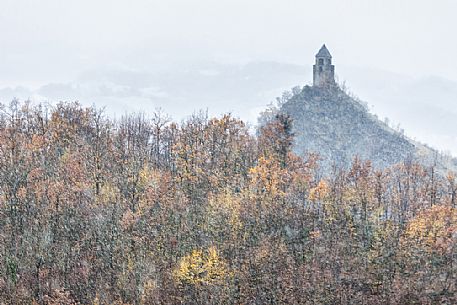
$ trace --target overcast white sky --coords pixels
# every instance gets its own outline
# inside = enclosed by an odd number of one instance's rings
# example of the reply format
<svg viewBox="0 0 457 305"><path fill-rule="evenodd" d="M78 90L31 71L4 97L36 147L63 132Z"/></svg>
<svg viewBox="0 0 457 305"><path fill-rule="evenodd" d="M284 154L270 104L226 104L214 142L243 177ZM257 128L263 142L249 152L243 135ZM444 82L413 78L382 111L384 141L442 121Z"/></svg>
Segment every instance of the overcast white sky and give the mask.
<svg viewBox="0 0 457 305"><path fill-rule="evenodd" d="M338 64L371 67L408 74L423 75L433 74L457 80L457 60L453 57L457 52L456 32L457 28L457 0L335 0L331 1L277 0L112 0L0 0L0 73L2 82L47 82L52 79L70 78L86 68L101 64L120 65L139 67L174 60L185 60L212 59L222 61L272 60L306 64L324 41L333 53L338 55Z"/></svg>
<svg viewBox="0 0 457 305"><path fill-rule="evenodd" d="M457 0L213 0L0 0L0 88L20 86L35 88L52 83L69 83L74 85L58 87L60 94L70 96L76 81L81 80L81 74L87 79L88 71L101 71L107 68L122 71L144 71L149 72L179 70L181 63L198 65L207 62L234 64L265 61L297 64L308 68L308 74L290 79L303 79L303 84L310 81L309 69L315 54L322 43L326 43L334 57L340 79L351 79L347 67L356 68L387 72L376 84L370 83L371 78L357 87L356 80L366 76L355 75L352 88L362 93L362 98L372 98L381 115L387 115L405 124L408 133L443 149L452 151L457 155L457 137L448 123L435 132L426 126L420 129L426 110L435 106L434 96L443 87L448 88L445 102L436 104L436 111L444 116L457 111L452 97L457 87L457 38ZM446 80L445 85L440 81L426 93L429 97L415 118L412 114L408 126L408 109L415 101L412 96L401 114L395 107L395 90L385 84L391 80L392 72L405 76L422 77L436 76ZM158 97L170 95L155 84L138 89ZM392 96L390 104L382 100L383 91L377 87L388 87ZM135 73L129 80L147 83L150 79ZM134 104L134 100L117 98L117 105ZM221 92L221 99L232 88L225 86ZM196 103L194 108L205 108L209 105ZM217 91L207 99L218 99ZM264 96L267 103L275 97ZM241 90L238 101L243 99ZM98 77L94 73L91 82ZM114 90L126 90L125 86ZM445 139L433 143L439 137ZM443 116L435 121L443 121Z"/></svg>

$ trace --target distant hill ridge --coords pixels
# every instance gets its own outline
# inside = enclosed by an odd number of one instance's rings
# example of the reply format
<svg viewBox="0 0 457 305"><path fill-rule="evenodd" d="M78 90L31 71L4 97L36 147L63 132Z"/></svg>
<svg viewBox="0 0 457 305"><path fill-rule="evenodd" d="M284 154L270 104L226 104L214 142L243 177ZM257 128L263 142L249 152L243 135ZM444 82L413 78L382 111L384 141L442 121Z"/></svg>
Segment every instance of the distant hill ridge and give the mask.
<svg viewBox="0 0 457 305"><path fill-rule="evenodd" d="M355 156L372 161L373 166L377 168L383 168L409 160L415 160L427 165L435 165L440 171L455 170L457 163L454 159L441 155L435 150L410 139L400 132L393 129L369 112L367 108L336 85L327 86L305 86L301 91L297 91L285 102L280 106L280 111L288 114L293 120L293 129L295 136L294 151L301 156L310 153L317 153L321 156L323 168L328 170L334 165L346 167L350 165Z"/></svg>
<svg viewBox="0 0 457 305"><path fill-rule="evenodd" d="M335 80L335 67L332 61L332 56L324 43L315 56L315 63L313 67L313 86L306 86L301 90L293 90L294 94L280 105L280 111L289 115L294 120L293 127L295 135L295 144L294 149L297 154L317 153L321 156L323 168L328 170L334 165L341 167L348 167L355 157L371 161L375 168L385 168L401 162L415 160L427 165L434 165L439 171L455 170L457 166L457 161L449 157L443 156L434 149L416 142L390 127L368 111L367 107L341 89Z"/></svg>

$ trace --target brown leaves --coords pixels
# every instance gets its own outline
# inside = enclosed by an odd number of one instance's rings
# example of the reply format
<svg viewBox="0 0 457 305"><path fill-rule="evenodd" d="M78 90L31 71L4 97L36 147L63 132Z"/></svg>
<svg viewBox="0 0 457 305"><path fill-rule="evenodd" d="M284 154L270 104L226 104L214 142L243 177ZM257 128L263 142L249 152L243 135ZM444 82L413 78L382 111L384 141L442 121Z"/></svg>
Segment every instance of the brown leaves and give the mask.
<svg viewBox="0 0 457 305"><path fill-rule="evenodd" d="M79 303L77 302L71 298L70 292L63 289L54 289L50 295L45 295L43 299L45 305L75 305Z"/></svg>
<svg viewBox="0 0 457 305"><path fill-rule="evenodd" d="M298 304L332 304L336 303L379 304L386 300L399 303L412 298L423 303L454 303L449 295L457 295L455 286L456 214L454 206L457 190L454 174L442 177L433 169L409 161L388 170L375 170L369 162L356 158L349 170L337 169L333 175L323 176L319 171L319 157L314 154L305 159L291 153L292 136L290 120L275 113L262 129L259 138L251 135L243 122L228 115L211 119L198 114L179 125L158 117L130 116L115 122L107 119L94 109L71 103L61 104L49 111L30 106L14 109L10 115L0 114L0 264L6 272L0 272L0 300L10 303L71 304L75 303L122 304L198 303L203 304Z"/></svg>
<svg viewBox="0 0 457 305"><path fill-rule="evenodd" d="M316 187L311 188L309 191L309 197L308 195L309 200L314 201L319 201L325 198L328 194L330 190L329 189L328 183L325 180L321 179Z"/></svg>
<svg viewBox="0 0 457 305"><path fill-rule="evenodd" d="M441 253L451 251L457 242L457 209L451 207L439 205L441 206L434 206L428 209L425 209L409 222L402 241L410 246L420 247L429 252L434 251Z"/></svg>

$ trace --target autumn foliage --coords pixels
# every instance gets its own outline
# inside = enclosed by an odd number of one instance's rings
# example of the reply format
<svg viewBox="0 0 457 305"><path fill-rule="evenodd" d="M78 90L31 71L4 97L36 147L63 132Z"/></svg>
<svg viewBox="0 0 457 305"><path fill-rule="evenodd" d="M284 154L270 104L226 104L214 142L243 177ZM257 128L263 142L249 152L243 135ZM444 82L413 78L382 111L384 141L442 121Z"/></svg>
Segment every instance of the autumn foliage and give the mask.
<svg viewBox="0 0 457 305"><path fill-rule="evenodd" d="M411 160L384 170L374 169L369 161L355 158L350 168L335 168L331 175L320 172L318 156L298 157L291 152L293 141L290 118L280 114L259 128L258 135L253 135L243 122L228 115L212 119L198 113L177 125L160 112L147 115L129 115L116 120L109 119L100 111L73 103L64 103L49 108L14 102L1 108L0 121L0 304L451 304L457 302L457 209L455 201L456 186L454 173L440 175L433 166L422 166Z"/></svg>

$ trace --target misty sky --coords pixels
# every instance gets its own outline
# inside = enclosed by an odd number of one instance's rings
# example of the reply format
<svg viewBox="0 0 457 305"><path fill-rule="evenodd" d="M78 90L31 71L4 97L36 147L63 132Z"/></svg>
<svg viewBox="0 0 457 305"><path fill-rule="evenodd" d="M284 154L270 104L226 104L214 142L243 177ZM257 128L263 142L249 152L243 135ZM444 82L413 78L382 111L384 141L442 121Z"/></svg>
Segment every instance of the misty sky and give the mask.
<svg viewBox="0 0 457 305"><path fill-rule="evenodd" d="M340 73L347 67L377 70L412 77L438 77L457 83L457 40L455 34L457 27L457 0L335 0L331 1L279 0L114 0L0 0L0 88L21 86L36 88L47 84L73 82L89 72L101 69L119 69L123 71L168 71L185 66L214 62L225 64L242 64L265 61L310 66L317 49L325 42L334 56L339 79L351 78ZM448 149L457 154L457 146L447 145L448 137L455 139L454 132L441 135L447 139L437 144L442 149ZM412 125L410 133L420 138L422 133ZM309 69L303 76L303 84L310 81ZM193 108L204 108L209 105L196 103ZM159 91L156 96L165 95ZM275 97L271 95L265 102Z"/></svg>
<svg viewBox="0 0 457 305"><path fill-rule="evenodd" d="M331 1L277 0L160 0L80 0L76 1L58 0L0 0L1 58L0 67L2 81L46 82L50 79L71 78L80 70L100 64L141 66L176 60L193 60L210 59L228 61L273 60L306 64L323 42L327 43L333 52L338 54L338 63L346 65L368 66L409 74L435 74L457 80L457 60L453 57L457 52L457 41L455 37L457 26L457 1L451 0L373 0Z"/></svg>

